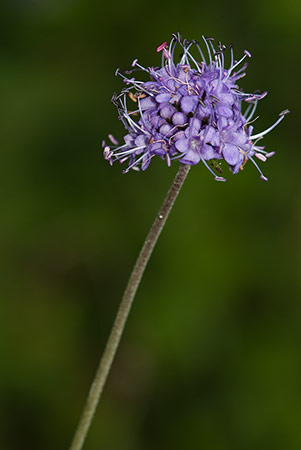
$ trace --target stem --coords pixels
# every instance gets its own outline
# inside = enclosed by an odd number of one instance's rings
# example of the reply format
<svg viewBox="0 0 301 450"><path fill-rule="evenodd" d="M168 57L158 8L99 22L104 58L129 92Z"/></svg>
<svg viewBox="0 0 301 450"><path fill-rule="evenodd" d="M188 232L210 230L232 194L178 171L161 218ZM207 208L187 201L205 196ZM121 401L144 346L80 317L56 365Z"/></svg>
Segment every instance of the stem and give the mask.
<svg viewBox="0 0 301 450"><path fill-rule="evenodd" d="M91 386L78 426L76 430L69 450L81 450L83 446L94 415L108 375L118 347L126 322L134 298L142 277L155 245L176 199L190 169L190 165L181 165L157 215L144 243L131 274L120 305L109 337L102 357L94 379Z"/></svg>

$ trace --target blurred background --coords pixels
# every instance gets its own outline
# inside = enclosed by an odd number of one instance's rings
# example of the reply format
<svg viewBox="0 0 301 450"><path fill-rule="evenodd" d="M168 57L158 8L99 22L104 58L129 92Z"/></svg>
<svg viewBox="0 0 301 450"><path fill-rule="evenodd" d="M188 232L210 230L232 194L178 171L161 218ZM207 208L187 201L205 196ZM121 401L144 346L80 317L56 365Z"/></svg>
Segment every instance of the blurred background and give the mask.
<svg viewBox="0 0 301 450"><path fill-rule="evenodd" d="M201 164L192 169L155 250L134 304L121 345L85 447L89 450L147 450L184 449L236 450L301 449L301 312L297 278L300 265L299 147L300 143L300 35L301 5L298 0L210 2L104 2L97 0L2 0L0 8L0 133L1 137L0 308L0 449L5 450L67 449L96 369L128 277L143 240L178 167L167 168L163 160L154 160L146 172L123 175L119 163L112 167L101 157L100 142L110 132L120 139L125 135L110 97L123 86L120 78L114 76L115 68L127 69L135 57L145 66L161 63L155 48L178 30L188 39L201 39L201 33L235 46L236 58L247 48L252 54L246 77L239 84L245 91L266 90L270 93L259 105L256 131L264 130L285 107L292 112L263 142L277 155L261 166L270 182L263 183L251 162L238 176L228 175L228 183L217 183Z"/></svg>

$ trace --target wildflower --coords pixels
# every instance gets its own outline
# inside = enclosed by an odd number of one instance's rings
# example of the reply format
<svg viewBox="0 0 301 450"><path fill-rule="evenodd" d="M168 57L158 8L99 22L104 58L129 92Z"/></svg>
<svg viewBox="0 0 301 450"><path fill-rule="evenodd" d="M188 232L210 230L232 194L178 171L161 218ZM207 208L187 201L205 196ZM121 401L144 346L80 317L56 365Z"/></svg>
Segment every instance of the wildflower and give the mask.
<svg viewBox="0 0 301 450"><path fill-rule="evenodd" d="M288 110L281 112L276 122L263 132L253 134L253 119L258 101L266 96L267 92L245 93L238 88L237 81L245 75L246 63L242 64L245 59L252 56L246 49L241 59L235 62L232 47L230 47L230 68L225 68L224 54L226 47L219 42L216 49L211 38L203 38L207 55L206 59L198 42L183 40L179 34L173 34L169 46L166 41L158 47L156 51L162 53L162 67L144 67L135 59L130 70L122 74L117 69L116 74L121 76L126 86L119 95L114 94L112 101L118 108L119 117L128 132L124 137L124 144L120 145L113 136L109 134L110 146L103 140L104 156L111 164L117 160L122 163L128 161L124 174L131 169L144 170L148 167L152 158L157 155L166 161L169 167L176 158L184 165L194 165L202 162L218 181L227 181L221 175L220 161L224 159L234 174L243 169L248 159L254 164L263 180L268 181L254 159L265 161L275 153L265 151L263 146L258 146L258 141L282 121ZM151 81L138 81L133 75L137 71L147 73ZM179 62L175 61L175 50L177 45L181 47L182 53ZM199 53L201 61L190 52L195 47ZM128 109L128 98L135 109Z"/></svg>

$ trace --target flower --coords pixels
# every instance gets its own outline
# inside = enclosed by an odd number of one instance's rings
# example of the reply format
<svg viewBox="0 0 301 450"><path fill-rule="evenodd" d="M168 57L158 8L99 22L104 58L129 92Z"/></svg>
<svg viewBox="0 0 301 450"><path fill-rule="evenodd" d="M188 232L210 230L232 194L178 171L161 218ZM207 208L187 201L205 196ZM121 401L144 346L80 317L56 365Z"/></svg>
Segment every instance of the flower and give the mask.
<svg viewBox="0 0 301 450"><path fill-rule="evenodd" d="M218 181L227 181L218 174L223 173L219 162L224 159L234 174L243 169L247 161L251 160L258 170L262 179L267 181L253 157L265 162L275 152L266 152L262 146L257 145L258 141L282 121L288 110L281 112L276 122L263 132L253 134L253 119L258 101L266 96L267 92L245 93L238 88L237 81L245 75L246 63L241 66L244 60L252 56L247 50L239 61L235 61L232 47L230 47L230 67L226 70L224 58L226 47L219 42L216 49L211 38L203 38L207 54L206 59L198 42L183 40L179 33L173 34L169 46L166 41L158 47L156 51L162 53L162 67L142 67L136 58L132 64L132 68L123 74L117 69L116 73L122 77L126 87L119 95L114 94L112 101L118 108L119 118L123 123L127 131L122 145L110 134L110 146L103 140L104 156L111 164L117 160L122 163L128 160L128 167L124 170L125 174L131 169L144 170L148 167L152 158L157 155L166 161L168 166L177 158L182 164L193 165L202 162ZM133 75L138 71L148 74L150 81L138 81ZM175 50L178 44L183 52L178 62L175 61ZM190 52L193 48L197 49L201 58L201 62ZM128 109L128 98L134 107L133 111Z"/></svg>

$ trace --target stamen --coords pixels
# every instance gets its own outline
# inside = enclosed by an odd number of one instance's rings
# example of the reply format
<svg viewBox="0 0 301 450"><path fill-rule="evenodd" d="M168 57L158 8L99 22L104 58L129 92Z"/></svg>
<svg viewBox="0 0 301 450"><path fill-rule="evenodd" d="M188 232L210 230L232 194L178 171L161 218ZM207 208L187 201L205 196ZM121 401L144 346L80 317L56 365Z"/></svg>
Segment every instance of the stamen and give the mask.
<svg viewBox="0 0 301 450"><path fill-rule="evenodd" d="M249 121L253 116L256 110L258 102L258 100L256 100L252 108L252 104L249 105L246 110L244 114L244 115L246 119L247 124ZM249 112L251 108L251 111L249 115L247 117L247 115Z"/></svg>
<svg viewBox="0 0 301 450"><path fill-rule="evenodd" d="M234 55L233 46L231 43L230 48L231 60L230 64L230 68L233 66L234 62Z"/></svg>
<svg viewBox="0 0 301 450"><path fill-rule="evenodd" d="M124 144L118 147L113 150L114 152L118 151L123 148L128 146L128 144Z"/></svg>
<svg viewBox="0 0 301 450"><path fill-rule="evenodd" d="M191 54L188 50L190 47L190 45L187 49L186 53L190 58L193 62L198 70L200 69L200 65L199 64ZM187 60L187 61L189 65L189 60Z"/></svg>
<svg viewBox="0 0 301 450"><path fill-rule="evenodd" d="M125 118L128 122L131 127L132 127L135 132L137 129L146 135L149 135L149 132L140 127L129 115L126 104L126 93L123 98L123 102L122 104L122 99L120 99L120 102L123 107L123 111L122 111ZM135 129L136 127L136 130Z"/></svg>
<svg viewBox="0 0 301 450"><path fill-rule="evenodd" d="M166 41L164 42L160 45L158 46L156 50L158 53L160 52L167 46L167 42Z"/></svg>
<svg viewBox="0 0 301 450"><path fill-rule="evenodd" d="M201 56L204 63L207 64L206 62L206 58L205 58L200 46L201 45L197 42L196 41L196 46Z"/></svg>
<svg viewBox="0 0 301 450"><path fill-rule="evenodd" d="M224 177L220 177L216 175L207 163L202 157L201 159L203 163L207 168L213 175L216 181L223 181L223 182L227 181Z"/></svg>
<svg viewBox="0 0 301 450"><path fill-rule="evenodd" d="M227 77L228 78L232 72L234 68L241 64L242 61L247 57L251 57L250 51L249 53L246 49L244 52L244 56L238 61L233 65L232 64L228 72Z"/></svg>
<svg viewBox="0 0 301 450"><path fill-rule="evenodd" d="M267 94L267 91L266 91L261 94L242 94L240 95L247 97L244 100L247 102L251 102L255 100L260 100L264 98Z"/></svg>
<svg viewBox="0 0 301 450"><path fill-rule="evenodd" d="M150 128L145 119L142 109L141 108L140 99L138 96L138 105L141 118L145 127L147 131L151 134L151 132Z"/></svg>
<svg viewBox="0 0 301 450"><path fill-rule="evenodd" d="M204 41L208 52L209 60L209 67L212 66L212 59L211 52L207 41L207 37L206 39L205 36L202 35L202 37Z"/></svg>
<svg viewBox="0 0 301 450"><path fill-rule="evenodd" d="M147 153L145 154L144 154L135 161L123 171L123 174L128 173L130 169L137 165L147 154L148 156L148 153Z"/></svg>
<svg viewBox="0 0 301 450"><path fill-rule="evenodd" d="M245 123L244 127L248 126L256 121L259 117L258 115L257 117L256 117L252 120Z"/></svg>
<svg viewBox="0 0 301 450"><path fill-rule="evenodd" d="M252 157L249 157L249 158L255 166L259 172L260 174L260 178L265 181L268 181L268 178L264 176L261 170L257 164Z"/></svg>
<svg viewBox="0 0 301 450"><path fill-rule="evenodd" d="M241 77L238 77L238 76L241 72L245 71L248 65L248 63L245 63L240 69L235 72L235 78L238 79L242 77L243 76L245 76L245 74L242 74Z"/></svg>
<svg viewBox="0 0 301 450"><path fill-rule="evenodd" d="M117 157L122 156L128 154L128 155L133 153L140 149L145 148L148 146L146 145L142 145L144 146L140 146L127 150L126 150L123 152L118 153L114 153L114 156ZM118 157L117 159L119 159Z"/></svg>
<svg viewBox="0 0 301 450"><path fill-rule="evenodd" d="M291 111L287 110L283 110L279 115L280 116L278 120L270 127L262 132L250 137L251 140L256 139L265 135L271 131L273 129L284 119L285 115L289 113Z"/></svg>
<svg viewBox="0 0 301 450"><path fill-rule="evenodd" d="M191 44L190 42L186 48L185 45L182 45L182 46L184 50L184 52L180 62L181 65L187 63L185 64L189 65L189 61L187 57L188 52L191 46L192 46L192 41Z"/></svg>
<svg viewBox="0 0 301 450"><path fill-rule="evenodd" d="M144 71L149 72L149 69L144 68L144 67L137 62L138 61L137 59L135 64L135 65L140 68L140 69Z"/></svg>
<svg viewBox="0 0 301 450"><path fill-rule="evenodd" d="M172 72L175 67L173 60L174 51L176 46L176 42L174 43L175 38L173 36L170 42L169 48L169 52L170 58L169 56L168 64L170 72Z"/></svg>

